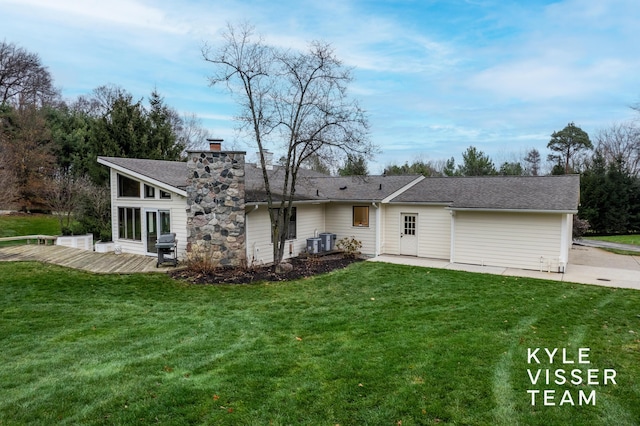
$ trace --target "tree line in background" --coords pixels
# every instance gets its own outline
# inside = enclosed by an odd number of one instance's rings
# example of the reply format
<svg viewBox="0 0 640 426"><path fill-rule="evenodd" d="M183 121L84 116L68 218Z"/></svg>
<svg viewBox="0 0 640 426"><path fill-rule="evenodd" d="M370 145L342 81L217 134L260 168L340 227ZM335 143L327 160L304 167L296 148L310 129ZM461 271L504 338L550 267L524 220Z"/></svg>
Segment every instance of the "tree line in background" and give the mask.
<svg viewBox="0 0 640 426"><path fill-rule="evenodd" d="M573 123L569 123L566 127L559 131L553 132L547 146L550 151L547 157L548 174L557 175L576 173L581 174L581 200L579 208L578 218L587 221L589 229L595 233L607 234L640 232L640 127L637 120L616 124L597 133L594 145L587 133ZM543 166L540 152L535 148L528 151L521 161L502 163L498 169L489 156L471 145L462 155L462 163L457 165L453 157L448 160L428 161L419 160L401 165L391 164L386 167L385 173L389 175L410 174L421 174L428 177L464 176L489 176L493 175L514 176L537 176L543 174Z"/></svg>
<svg viewBox="0 0 640 426"><path fill-rule="evenodd" d="M62 100L51 75L38 56L10 43L0 41L0 209L48 210L60 213L61 227L69 229L73 212L80 221L76 232L93 232L98 238L107 239L111 233L107 170L97 163L97 155L168 160L182 159L185 149L198 147L209 135L195 115L182 116L166 104L156 89L152 91L147 100L135 98L119 86L105 85L73 100ZM506 161L497 166L488 155L471 145L463 154L460 165L452 158L445 160L417 160L412 163L388 164L385 170L386 175L419 174L430 177L467 176L531 176L573 173L581 173L581 201L578 217L588 221L593 232L602 233L640 232L640 127L637 120L614 125L598 132L593 143L588 134L573 123L552 134L547 146L549 151L544 164L541 152L533 147L517 161ZM300 158L294 156L296 169L300 166L327 173L333 170L311 137L304 147L311 146ZM343 176L368 174L367 155L353 150L334 171ZM305 66L315 65L313 59L332 60L331 51L316 45L317 56L301 57ZM282 112L276 104L272 111Z"/></svg>
<svg viewBox="0 0 640 426"><path fill-rule="evenodd" d="M26 211L52 211L59 214L62 231L76 233L93 232L97 238L109 239L111 233L108 182L108 171L97 163L97 156L109 156L171 160L179 160L187 148L195 147L209 137L196 115L181 115L166 104L158 91L154 89L145 102L118 86L105 85L73 100L62 100L59 90L55 88L52 77L38 56L12 43L0 42L0 209L16 209ZM72 222L72 214L79 220Z"/></svg>

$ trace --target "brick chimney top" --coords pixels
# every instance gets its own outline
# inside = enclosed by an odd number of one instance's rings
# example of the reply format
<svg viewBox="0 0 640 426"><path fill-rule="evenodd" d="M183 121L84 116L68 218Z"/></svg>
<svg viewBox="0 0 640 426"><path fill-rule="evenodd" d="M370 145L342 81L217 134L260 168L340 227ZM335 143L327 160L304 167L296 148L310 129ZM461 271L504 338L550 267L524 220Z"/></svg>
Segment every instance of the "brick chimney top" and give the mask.
<svg viewBox="0 0 640 426"><path fill-rule="evenodd" d="M221 151L221 147L223 140L224 139L207 139L208 143L209 141L210 151L217 152Z"/></svg>

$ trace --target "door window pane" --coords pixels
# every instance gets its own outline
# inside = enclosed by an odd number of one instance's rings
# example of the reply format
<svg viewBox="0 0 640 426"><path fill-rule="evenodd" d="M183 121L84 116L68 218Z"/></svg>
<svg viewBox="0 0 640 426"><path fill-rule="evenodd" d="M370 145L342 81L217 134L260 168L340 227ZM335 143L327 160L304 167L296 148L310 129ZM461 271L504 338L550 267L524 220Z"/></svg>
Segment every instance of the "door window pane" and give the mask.
<svg viewBox="0 0 640 426"><path fill-rule="evenodd" d="M160 218L160 233L163 234L167 234L171 232L170 219L170 212L168 211L161 211L159 212Z"/></svg>
<svg viewBox="0 0 640 426"><path fill-rule="evenodd" d="M404 218L404 234L407 235L416 235L416 216L414 215L405 215Z"/></svg>

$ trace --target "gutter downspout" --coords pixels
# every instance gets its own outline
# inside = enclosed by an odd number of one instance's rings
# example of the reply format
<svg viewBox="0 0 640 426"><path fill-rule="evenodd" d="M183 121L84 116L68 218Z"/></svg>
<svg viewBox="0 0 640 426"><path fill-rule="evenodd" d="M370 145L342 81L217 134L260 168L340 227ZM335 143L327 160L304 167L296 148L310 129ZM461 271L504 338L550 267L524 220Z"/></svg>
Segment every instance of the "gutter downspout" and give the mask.
<svg viewBox="0 0 640 426"><path fill-rule="evenodd" d="M382 224L381 219L381 206L375 203L377 202L372 202L372 206L376 209L376 223L375 246L375 251L374 255L379 256L381 252L381 228Z"/></svg>
<svg viewBox="0 0 640 426"><path fill-rule="evenodd" d="M560 273L565 273L565 270L568 263L568 255L570 248L572 233L572 222L573 216L567 214L562 217L561 222L561 243L559 260L558 271Z"/></svg>
<svg viewBox="0 0 640 426"><path fill-rule="evenodd" d="M456 236L455 229L455 222L456 212L452 210L450 210L451 221L450 230L450 263L455 263L455 234Z"/></svg>

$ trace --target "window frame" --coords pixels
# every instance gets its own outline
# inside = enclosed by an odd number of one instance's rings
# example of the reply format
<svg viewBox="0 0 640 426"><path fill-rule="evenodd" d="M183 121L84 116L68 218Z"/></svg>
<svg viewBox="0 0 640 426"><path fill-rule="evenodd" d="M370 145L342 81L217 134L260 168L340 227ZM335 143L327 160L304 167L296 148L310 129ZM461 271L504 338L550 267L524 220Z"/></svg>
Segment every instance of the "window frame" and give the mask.
<svg viewBox="0 0 640 426"><path fill-rule="evenodd" d="M154 187L150 185L144 184L144 198L147 199L155 199L155 187Z"/></svg>
<svg viewBox="0 0 640 426"><path fill-rule="evenodd" d="M171 193L167 191L160 189L159 192L159 198L164 200L168 200L172 199Z"/></svg>
<svg viewBox="0 0 640 426"><path fill-rule="evenodd" d="M140 181L134 179L122 174L118 173L117 176L117 190L118 198L141 198ZM124 192L127 189L133 189L134 185L127 186L123 184L128 181L136 184L137 190L131 192L135 195L132 195Z"/></svg>
<svg viewBox="0 0 640 426"><path fill-rule="evenodd" d="M118 239L123 240L142 242L142 212L140 207L130 207L118 206Z"/></svg>
<svg viewBox="0 0 640 426"><path fill-rule="evenodd" d="M297 207L292 205L291 210L291 214L287 223L287 235L285 238L286 241L297 240ZM274 214L278 215L279 208L272 208ZM271 242L273 245L273 235L271 232L270 235ZM291 236L292 227L293 225L293 236Z"/></svg>
<svg viewBox="0 0 640 426"><path fill-rule="evenodd" d="M367 227L367 229L370 225L369 215L370 213L369 206L358 205L354 205L353 207L352 205L352 226L355 227L362 228ZM357 221L356 218L356 209L365 209L366 213L364 216L365 219L366 217L366 221Z"/></svg>

